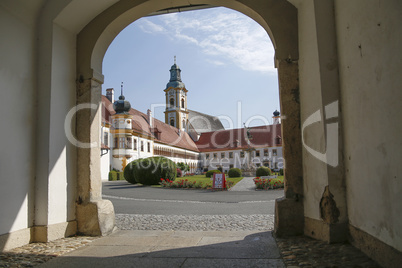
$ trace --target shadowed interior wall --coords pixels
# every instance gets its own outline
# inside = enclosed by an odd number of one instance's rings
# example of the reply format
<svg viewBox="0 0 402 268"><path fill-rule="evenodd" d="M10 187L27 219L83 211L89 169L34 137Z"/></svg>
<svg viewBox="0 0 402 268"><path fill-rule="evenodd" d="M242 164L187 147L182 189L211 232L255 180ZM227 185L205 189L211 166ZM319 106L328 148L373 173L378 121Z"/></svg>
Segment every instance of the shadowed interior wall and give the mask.
<svg viewBox="0 0 402 268"><path fill-rule="evenodd" d="M343 118L344 122L345 156L348 206L350 224L359 229L375 237L402 252L402 167L401 163L402 155L402 92L401 88L402 82L401 70L402 60L400 50L402 46L402 30L401 26L402 10L402 2L397 0L383 1L357 1L337 0L335 5L338 42Z"/></svg>

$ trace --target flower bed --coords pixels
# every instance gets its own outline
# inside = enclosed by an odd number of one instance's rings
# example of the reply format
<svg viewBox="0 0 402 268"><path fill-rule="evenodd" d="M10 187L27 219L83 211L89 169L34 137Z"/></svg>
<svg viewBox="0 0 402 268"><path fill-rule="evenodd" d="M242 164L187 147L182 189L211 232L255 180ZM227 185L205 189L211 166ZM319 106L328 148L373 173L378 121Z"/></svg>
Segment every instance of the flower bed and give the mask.
<svg viewBox="0 0 402 268"><path fill-rule="evenodd" d="M283 177L282 178L272 179L263 179L259 177L257 177L253 179L256 186L256 189L260 189L264 190L275 189L284 188L284 184Z"/></svg>
<svg viewBox="0 0 402 268"><path fill-rule="evenodd" d="M212 189L212 182L203 182L190 180L186 179L182 180L172 181L168 179L161 179L160 185L163 187L170 188L179 188L192 189L190 188L199 189ZM226 190L230 188L234 185L234 181L227 180L226 183Z"/></svg>

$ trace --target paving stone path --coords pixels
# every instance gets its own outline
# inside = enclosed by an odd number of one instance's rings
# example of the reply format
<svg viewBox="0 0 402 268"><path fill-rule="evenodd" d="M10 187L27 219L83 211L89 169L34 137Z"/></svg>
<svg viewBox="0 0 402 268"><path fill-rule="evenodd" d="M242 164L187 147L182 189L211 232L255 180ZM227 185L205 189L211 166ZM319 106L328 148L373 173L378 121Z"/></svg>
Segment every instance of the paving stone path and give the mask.
<svg viewBox="0 0 402 268"><path fill-rule="evenodd" d="M255 191L255 185L254 180L253 182L254 177L245 177L234 186L229 189L229 191Z"/></svg>
<svg viewBox="0 0 402 268"><path fill-rule="evenodd" d="M236 232L257 232L272 230L273 224L273 215L236 215L218 216L214 215L192 216L169 216L116 214L116 224L120 229L131 230L145 230L145 232L154 232L151 230L168 230L178 232L183 231L188 232L194 231L194 234L201 231L220 231L224 230L236 234ZM288 238L276 238L276 242L278 246L284 262L287 267L381 267L358 250L352 246L346 243L334 244L330 244L305 237L292 237ZM81 247L91 246L93 241L99 239L96 237L72 237L60 239L47 243L34 243L6 252L0 253L0 267L33 267L44 263L54 258L65 254ZM268 267L263 265L255 267ZM191 232L187 235L191 238Z"/></svg>

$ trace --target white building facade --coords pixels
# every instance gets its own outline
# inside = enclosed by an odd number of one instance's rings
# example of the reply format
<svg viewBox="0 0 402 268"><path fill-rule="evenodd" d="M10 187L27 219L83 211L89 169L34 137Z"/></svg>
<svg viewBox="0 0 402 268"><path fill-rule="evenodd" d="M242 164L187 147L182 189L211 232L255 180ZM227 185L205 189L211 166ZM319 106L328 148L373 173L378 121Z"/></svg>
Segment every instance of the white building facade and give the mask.
<svg viewBox="0 0 402 268"><path fill-rule="evenodd" d="M102 96L102 117L101 138L102 142L101 165L101 177L103 181L108 180L110 170L123 171L126 165L133 160L155 156L164 156L177 163L182 162L189 165L189 173L193 173L215 169L227 171L231 168L237 168L244 169L251 165L255 167L266 166L276 170L284 168L284 162L282 153L280 119L279 112L275 110L273 118L274 125L240 129L225 130L220 120L216 117L187 109L187 90L181 79L181 70L175 62L170 69L170 79L164 90L166 98L165 123L153 118L150 110L145 114L131 108L131 104L123 97L123 88L118 100L114 101L115 90L110 88L106 90L106 96Z"/></svg>

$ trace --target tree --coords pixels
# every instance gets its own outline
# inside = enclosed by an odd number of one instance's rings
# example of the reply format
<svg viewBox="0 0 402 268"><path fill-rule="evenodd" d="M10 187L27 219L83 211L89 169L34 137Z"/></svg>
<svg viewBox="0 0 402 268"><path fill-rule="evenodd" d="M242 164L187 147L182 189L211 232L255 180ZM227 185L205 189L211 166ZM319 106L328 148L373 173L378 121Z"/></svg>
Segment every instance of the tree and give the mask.
<svg viewBox="0 0 402 268"><path fill-rule="evenodd" d="M189 171L189 165L183 162L179 162L178 164L177 162L177 166L180 170L184 172Z"/></svg>

